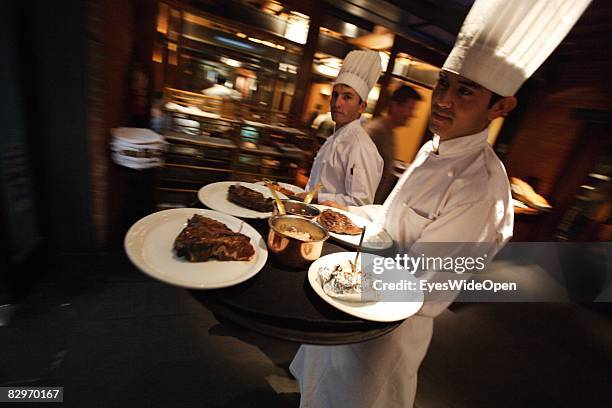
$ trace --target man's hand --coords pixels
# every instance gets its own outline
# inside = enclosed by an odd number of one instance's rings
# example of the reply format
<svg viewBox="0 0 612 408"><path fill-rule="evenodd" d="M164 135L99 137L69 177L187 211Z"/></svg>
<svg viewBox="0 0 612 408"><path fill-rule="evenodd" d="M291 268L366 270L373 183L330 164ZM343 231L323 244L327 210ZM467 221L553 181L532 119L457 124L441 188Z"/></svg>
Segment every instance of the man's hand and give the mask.
<svg viewBox="0 0 612 408"><path fill-rule="evenodd" d="M333 201L325 201L321 203L318 204L340 209L346 211L348 211L348 207L341 204L337 203Z"/></svg>

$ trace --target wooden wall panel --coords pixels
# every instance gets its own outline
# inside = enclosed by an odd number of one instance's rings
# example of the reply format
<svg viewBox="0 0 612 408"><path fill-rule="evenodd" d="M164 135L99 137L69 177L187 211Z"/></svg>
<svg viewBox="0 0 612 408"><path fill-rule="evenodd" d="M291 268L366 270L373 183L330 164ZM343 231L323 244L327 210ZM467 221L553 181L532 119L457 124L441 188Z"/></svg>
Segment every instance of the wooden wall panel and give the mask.
<svg viewBox="0 0 612 408"><path fill-rule="evenodd" d="M593 147L583 143L600 142L589 137L590 125L576 116L577 109L590 109L600 111L612 111L612 56L609 51L612 47L612 31L609 27L612 20L612 2L594 0L573 29L531 81L519 103L528 105L517 118L509 118L515 120L509 146L504 158L509 175L527 179L534 178L538 180L534 188L549 200L554 207L553 214L526 219L518 218L515 227L515 239L520 240L552 240L557 223L568 204L568 192L564 185L571 182L575 185L589 163L572 163L577 160L593 160L597 155L591 154L585 157L582 153Z"/></svg>
<svg viewBox="0 0 612 408"><path fill-rule="evenodd" d="M109 147L111 127L126 126L128 121L127 102L127 89L130 59L132 54L132 2L116 0L107 1L89 0L88 5L88 14L87 23L89 36L88 47L88 125L91 178L92 216L94 224L96 244L100 247L105 247L109 242L112 226L116 224L118 210L114 204L112 191L118 180L113 176Z"/></svg>
<svg viewBox="0 0 612 408"><path fill-rule="evenodd" d="M572 110L567 107L556 105L543 104L540 108L529 112L524 124L517 133L506 158L506 164L509 175L523 179L534 178L539 180L538 186L534 186L542 195L547 196L555 182L558 173L563 166L567 157L572 150L580 124L577 120L572 119Z"/></svg>

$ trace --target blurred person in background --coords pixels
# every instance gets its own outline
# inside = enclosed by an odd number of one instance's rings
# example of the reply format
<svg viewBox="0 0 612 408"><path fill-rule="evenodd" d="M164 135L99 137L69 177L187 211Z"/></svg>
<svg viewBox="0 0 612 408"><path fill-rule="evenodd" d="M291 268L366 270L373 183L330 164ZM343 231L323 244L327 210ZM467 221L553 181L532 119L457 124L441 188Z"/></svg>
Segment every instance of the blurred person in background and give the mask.
<svg viewBox="0 0 612 408"><path fill-rule="evenodd" d="M170 129L172 121L171 117L165 113L164 109L165 107L165 103L163 93L157 91L154 96L153 100L151 104L151 111L150 128L156 132L160 132L167 129Z"/></svg>
<svg viewBox="0 0 612 408"><path fill-rule="evenodd" d="M217 97L239 101L243 98L240 92L225 85L227 82L226 78L220 75L217 78L216 84L208 88L202 90L201 93L207 96Z"/></svg>
<svg viewBox="0 0 612 408"><path fill-rule="evenodd" d="M394 129L398 127L405 126L407 122L413 115L412 113L416 103L422 99L420 95L411 86L403 85L394 91L391 97L387 114L369 121L364 126L365 130L375 143L379 153L384 161L383 173L374 200L374 204L382 204L391 192L396 182L396 177L393 173L393 165L396 155L396 147L394 133Z"/></svg>

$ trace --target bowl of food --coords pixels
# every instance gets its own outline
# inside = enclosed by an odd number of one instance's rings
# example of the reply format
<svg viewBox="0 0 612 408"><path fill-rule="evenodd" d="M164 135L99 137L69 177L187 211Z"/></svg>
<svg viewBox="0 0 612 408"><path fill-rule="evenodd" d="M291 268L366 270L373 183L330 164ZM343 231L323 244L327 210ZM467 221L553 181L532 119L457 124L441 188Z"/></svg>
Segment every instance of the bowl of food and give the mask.
<svg viewBox="0 0 612 408"><path fill-rule="evenodd" d="M309 219L294 215L274 215L267 220L270 228L267 242L269 250L279 262L287 266L294 267L304 267L321 256L323 244L329 237L329 233L319 224Z"/></svg>
<svg viewBox="0 0 612 408"><path fill-rule="evenodd" d="M283 204L285 208L286 214L291 215L295 215L306 218L310 219L314 219L320 215L320 210L312 205L304 203L299 201L293 200L280 200ZM278 209L275 202L274 207L273 214L275 215L279 214Z"/></svg>

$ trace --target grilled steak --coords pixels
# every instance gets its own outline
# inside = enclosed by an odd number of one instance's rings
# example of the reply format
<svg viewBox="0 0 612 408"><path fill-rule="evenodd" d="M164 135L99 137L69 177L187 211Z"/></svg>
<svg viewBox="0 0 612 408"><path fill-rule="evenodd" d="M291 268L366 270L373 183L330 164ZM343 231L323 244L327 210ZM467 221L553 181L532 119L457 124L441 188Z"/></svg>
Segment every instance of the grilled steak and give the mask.
<svg viewBox="0 0 612 408"><path fill-rule="evenodd" d="M342 214L332 210L324 210L320 215L318 220L321 225L329 231L340 234L352 235L356 235L361 234L362 228L357 227L349 218Z"/></svg>
<svg viewBox="0 0 612 408"><path fill-rule="evenodd" d="M264 212L273 212L273 198L264 198L263 194L243 186L237 185L231 185L228 190L228 200L243 207L257 211Z"/></svg>
<svg viewBox="0 0 612 408"><path fill-rule="evenodd" d="M191 262L201 262L213 257L221 261L247 261L251 259L255 252L253 247L250 242L250 238L240 233L231 231L224 223L196 214L188 220L187 226L180 233L177 237L174 244L174 249L178 257L184 257Z"/></svg>

